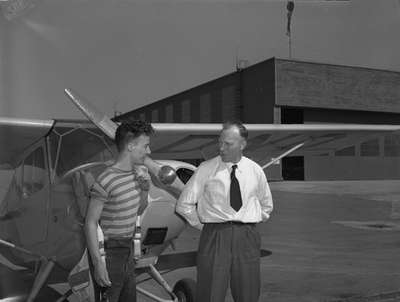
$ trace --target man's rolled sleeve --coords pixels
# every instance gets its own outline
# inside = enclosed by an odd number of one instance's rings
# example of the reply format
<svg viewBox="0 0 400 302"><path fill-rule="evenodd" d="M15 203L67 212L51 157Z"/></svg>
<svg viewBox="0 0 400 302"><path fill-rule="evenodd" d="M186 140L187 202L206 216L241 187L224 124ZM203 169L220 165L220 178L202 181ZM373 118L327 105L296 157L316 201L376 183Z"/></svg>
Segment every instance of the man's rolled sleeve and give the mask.
<svg viewBox="0 0 400 302"><path fill-rule="evenodd" d="M202 187L199 175L199 168L190 179L188 183L186 184L184 189L181 194L177 202L176 208L176 212L183 216L187 221L190 225L201 230L202 226L197 211L197 203L200 196Z"/></svg>
<svg viewBox="0 0 400 302"><path fill-rule="evenodd" d="M267 181L267 179L263 171L262 171L260 175L260 181L259 185L260 191L260 202L262 214L262 218L263 222L268 220L273 209L273 203L272 196L269 185Z"/></svg>
<svg viewBox="0 0 400 302"><path fill-rule="evenodd" d="M98 182L95 182L92 186L90 190L90 200L93 201L102 203L103 205L106 203L108 196L108 194Z"/></svg>

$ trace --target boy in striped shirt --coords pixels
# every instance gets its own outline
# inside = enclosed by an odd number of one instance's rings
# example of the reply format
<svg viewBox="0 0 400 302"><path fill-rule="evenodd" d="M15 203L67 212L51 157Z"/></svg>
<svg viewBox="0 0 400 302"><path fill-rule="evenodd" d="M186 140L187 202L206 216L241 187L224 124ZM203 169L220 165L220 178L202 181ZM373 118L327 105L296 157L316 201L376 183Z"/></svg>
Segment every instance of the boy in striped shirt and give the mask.
<svg viewBox="0 0 400 302"><path fill-rule="evenodd" d="M96 282L102 288L102 299L110 302L119 301L136 301L136 286L134 268L132 237L134 233L137 216L143 212L147 205L147 197L150 177L147 170L143 165L146 157L150 152L150 137L154 131L150 124L142 121L135 121L128 123L123 123L117 128L115 140L119 153L114 163L108 167L100 174L92 188L90 201L86 219L85 229L88 247L94 271L94 278ZM105 264L102 258L98 246L97 225L100 224L104 234L106 257Z"/></svg>

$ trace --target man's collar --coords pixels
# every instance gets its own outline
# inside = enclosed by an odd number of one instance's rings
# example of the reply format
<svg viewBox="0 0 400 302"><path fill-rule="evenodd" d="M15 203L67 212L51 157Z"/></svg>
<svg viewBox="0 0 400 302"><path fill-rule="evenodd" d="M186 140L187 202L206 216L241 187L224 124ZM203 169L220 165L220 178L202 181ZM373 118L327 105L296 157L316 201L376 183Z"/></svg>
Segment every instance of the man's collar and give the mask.
<svg viewBox="0 0 400 302"><path fill-rule="evenodd" d="M224 162L221 157L219 157L220 161L220 163L226 167L230 172L232 168L232 166L236 164L238 168L237 169L239 172L241 169L242 164L243 166L243 162L244 156L242 155L241 159L236 163L228 162Z"/></svg>

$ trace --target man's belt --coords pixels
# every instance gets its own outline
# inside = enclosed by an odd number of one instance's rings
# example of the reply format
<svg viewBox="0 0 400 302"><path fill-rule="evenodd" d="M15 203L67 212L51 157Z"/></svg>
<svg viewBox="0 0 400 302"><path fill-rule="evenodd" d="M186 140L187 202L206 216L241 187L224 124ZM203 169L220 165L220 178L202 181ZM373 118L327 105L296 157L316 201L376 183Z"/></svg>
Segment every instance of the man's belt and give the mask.
<svg viewBox="0 0 400 302"><path fill-rule="evenodd" d="M110 238L104 241L104 248L108 249L113 248L130 248L132 245L132 238L117 238L119 239L114 238Z"/></svg>
<svg viewBox="0 0 400 302"><path fill-rule="evenodd" d="M250 222L252 223L247 222L237 221L225 221L221 222L207 222L203 224L218 225L254 225L257 223Z"/></svg>
<svg viewBox="0 0 400 302"><path fill-rule="evenodd" d="M108 239L104 241L104 247L105 249L116 248L132 248L133 246L133 256L137 261L141 256L141 223L141 219L140 214L137 218L135 232L133 236L134 237L124 238L108 238Z"/></svg>

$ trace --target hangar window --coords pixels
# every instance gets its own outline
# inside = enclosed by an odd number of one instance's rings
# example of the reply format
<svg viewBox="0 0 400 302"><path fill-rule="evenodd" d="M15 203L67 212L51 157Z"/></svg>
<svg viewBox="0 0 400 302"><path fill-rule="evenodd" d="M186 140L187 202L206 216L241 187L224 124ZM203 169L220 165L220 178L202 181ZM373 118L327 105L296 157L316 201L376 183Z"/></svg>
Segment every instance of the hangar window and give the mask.
<svg viewBox="0 0 400 302"><path fill-rule="evenodd" d="M297 108L293 108L287 107L289 108L282 107L281 110L281 123L284 124L303 124L304 122L304 113L302 109Z"/></svg>
<svg viewBox="0 0 400 302"><path fill-rule="evenodd" d="M342 149L335 152L335 156L355 156L355 146L350 146L352 147L347 147Z"/></svg>
<svg viewBox="0 0 400 302"><path fill-rule="evenodd" d="M168 123L174 122L173 117L174 119L173 112L173 104L168 104L165 108L165 116L166 122L170 122Z"/></svg>
<svg viewBox="0 0 400 302"><path fill-rule="evenodd" d="M363 156L379 156L379 140L377 139L371 139L373 140L366 141L360 144L360 155Z"/></svg>
<svg viewBox="0 0 400 302"><path fill-rule="evenodd" d="M225 120L232 119L240 113L238 105L240 105L235 102L235 95L236 91L235 86L231 85L222 89L222 119Z"/></svg>
<svg viewBox="0 0 400 302"><path fill-rule="evenodd" d="M211 102L210 94L205 94L200 96L200 122L204 123L205 122L210 122L211 115L211 111L210 100Z"/></svg>
<svg viewBox="0 0 400 302"><path fill-rule="evenodd" d="M185 100L184 100L181 105L182 113L182 122L186 123L190 122L191 116L190 111L191 107L191 103L189 99Z"/></svg>
<svg viewBox="0 0 400 302"><path fill-rule="evenodd" d="M158 122L159 120L159 111L157 109L153 109L155 110L152 110L151 115L151 122Z"/></svg>
<svg viewBox="0 0 400 302"><path fill-rule="evenodd" d="M385 136L384 141L384 156L391 157L399 157L400 155L400 136L392 134L390 135Z"/></svg>

